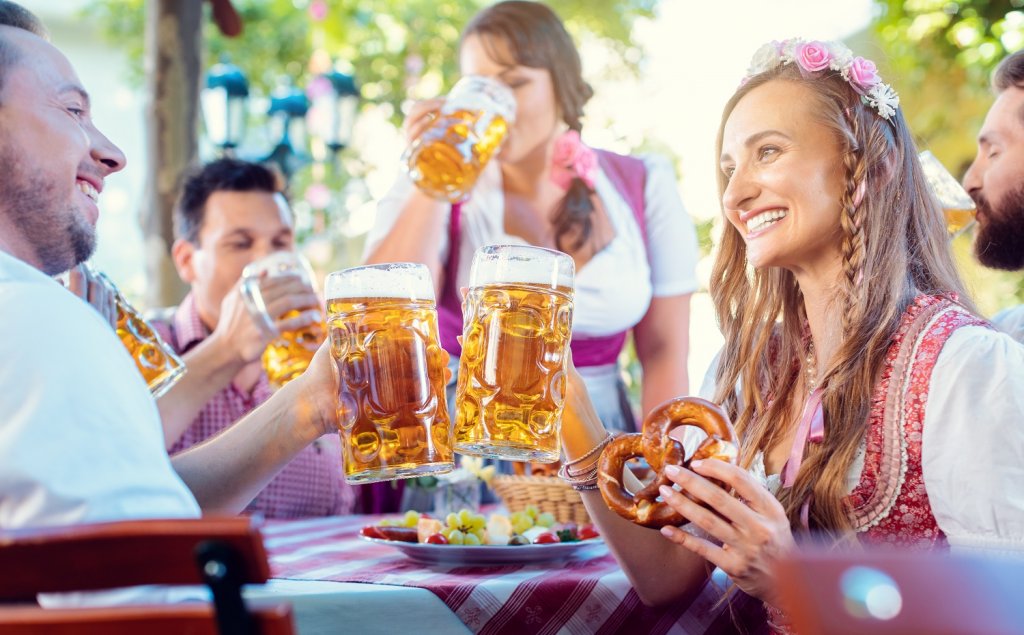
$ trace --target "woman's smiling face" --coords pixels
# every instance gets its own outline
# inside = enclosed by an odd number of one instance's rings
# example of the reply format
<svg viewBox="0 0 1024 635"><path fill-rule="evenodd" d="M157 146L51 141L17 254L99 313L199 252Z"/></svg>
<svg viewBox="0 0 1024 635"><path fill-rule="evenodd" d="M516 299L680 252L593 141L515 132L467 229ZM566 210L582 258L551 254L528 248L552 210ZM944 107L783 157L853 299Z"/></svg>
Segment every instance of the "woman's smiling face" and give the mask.
<svg viewBox="0 0 1024 635"><path fill-rule="evenodd" d="M842 152L836 133L815 116L814 111L820 104L818 97L808 87L792 81L774 80L752 90L737 103L724 126L720 166L728 181L722 199L723 209L727 219L745 241L748 261L755 267L782 267L796 272L821 267L831 268L841 257L840 199L845 186Z"/></svg>

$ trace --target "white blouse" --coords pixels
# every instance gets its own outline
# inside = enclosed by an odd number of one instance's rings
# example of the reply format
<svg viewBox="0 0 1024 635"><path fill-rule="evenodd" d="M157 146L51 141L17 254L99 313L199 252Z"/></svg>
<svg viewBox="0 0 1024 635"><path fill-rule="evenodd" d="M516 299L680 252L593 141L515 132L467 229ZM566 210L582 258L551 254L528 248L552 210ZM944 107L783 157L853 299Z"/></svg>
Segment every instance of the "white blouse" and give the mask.
<svg viewBox="0 0 1024 635"><path fill-rule="evenodd" d="M601 169L595 181L595 190L603 203L616 234L612 241L576 273L574 332L594 337L609 335L629 329L642 319L652 298L691 293L698 288L695 268L699 256L694 226L680 199L673 169L665 158L645 155L643 159L647 172L645 191L645 237L641 232L631 208ZM497 162L491 162L483 172L469 200L462 207L459 264L455 279L460 287L468 285L471 260L477 248L490 244L528 244L522 238L506 233L504 225L505 208L501 171ZM404 173L378 205L376 221L366 240L364 255L369 254L393 227L412 188L412 183ZM447 222L438 249L443 263L448 257Z"/></svg>
<svg viewBox="0 0 1024 635"><path fill-rule="evenodd" d="M200 515L198 503L173 468L164 446L158 409L131 357L112 329L94 309L36 269L0 250L0 357L0 516L0 530L144 518L192 518Z"/></svg>
<svg viewBox="0 0 1024 635"><path fill-rule="evenodd" d="M1024 342L1024 305L1018 305L1001 311L991 318L992 323L1002 331L1008 333L1015 339L1020 342Z"/></svg>
<svg viewBox="0 0 1024 635"><path fill-rule="evenodd" d="M956 330L946 342L932 371L922 433L922 463L923 479L931 507L939 527L946 535L952 548L1024 552L1024 346L1005 334L981 326L966 326ZM780 488L780 476L776 474L766 476L762 457L758 457L751 469L774 493ZM847 493L852 492L860 480L864 459L863 444L847 476ZM701 392L706 399L713 396L716 358L706 376Z"/></svg>

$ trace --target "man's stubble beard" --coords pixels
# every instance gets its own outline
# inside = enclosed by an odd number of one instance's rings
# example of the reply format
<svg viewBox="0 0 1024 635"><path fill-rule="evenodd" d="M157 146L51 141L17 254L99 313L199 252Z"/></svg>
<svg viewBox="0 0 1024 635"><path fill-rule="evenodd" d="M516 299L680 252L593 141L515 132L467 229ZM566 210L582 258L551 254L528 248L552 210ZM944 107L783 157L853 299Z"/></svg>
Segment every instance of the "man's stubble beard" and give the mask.
<svg viewBox="0 0 1024 635"><path fill-rule="evenodd" d="M7 215L12 226L17 229L34 252L41 271L51 276L61 273L88 259L94 252L96 244L95 228L86 220L83 213L70 205L66 196L62 197L57 187L24 166L18 155L5 145L0 145L0 165L5 165L7 173L0 183L0 212Z"/></svg>

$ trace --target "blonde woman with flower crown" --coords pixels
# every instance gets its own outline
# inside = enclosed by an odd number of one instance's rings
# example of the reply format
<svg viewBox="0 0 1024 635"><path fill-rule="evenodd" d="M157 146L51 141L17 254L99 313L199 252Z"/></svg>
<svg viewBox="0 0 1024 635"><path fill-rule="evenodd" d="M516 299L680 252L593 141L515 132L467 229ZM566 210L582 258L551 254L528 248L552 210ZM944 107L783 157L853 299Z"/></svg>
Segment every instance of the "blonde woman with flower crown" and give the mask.
<svg viewBox="0 0 1024 635"><path fill-rule="evenodd" d="M461 350L455 338L462 330L460 287L467 287L472 256L479 246L497 243L542 246L570 253L577 266L572 350L606 427L631 430L634 424L616 361L631 330L643 372L642 405L645 410L688 389L687 365L690 294L698 288L695 270L698 254L694 228L681 202L673 168L661 157L634 158L588 148L580 140L583 110L593 91L582 77L580 56L557 14L541 3L512 1L496 3L479 12L463 30L459 53L462 74L494 77L510 87L516 99L516 117L500 153L486 167L466 202L452 207L419 191L404 174L379 204L376 222L368 237L364 256L368 262L415 261L428 264L437 283L442 345L450 352L455 367ZM429 125L442 101L430 100L417 103L406 118L406 133L413 140Z"/></svg>
<svg viewBox="0 0 1024 635"><path fill-rule="evenodd" d="M895 90L880 81L875 66L840 44L795 40L768 44L756 54L749 74L726 106L718 136L719 182L725 228L712 276L711 291L726 342L704 394L728 410L741 440L740 468L712 459L669 474L681 490L714 509L706 510L679 492L662 489L668 504L693 523L684 530L668 526L659 533L628 523L607 510L592 482L576 479L591 513L645 603L665 603L692 596L704 582L709 564L722 568L743 591L766 602L775 625L785 628L772 568L776 560L811 532L829 542L945 550L951 547L1015 550L1024 548L1024 348L977 316L958 277L940 211L929 195ZM584 389L574 377L562 433L570 462L586 456L606 435L591 412ZM569 466L569 473L583 474L593 457Z"/></svg>

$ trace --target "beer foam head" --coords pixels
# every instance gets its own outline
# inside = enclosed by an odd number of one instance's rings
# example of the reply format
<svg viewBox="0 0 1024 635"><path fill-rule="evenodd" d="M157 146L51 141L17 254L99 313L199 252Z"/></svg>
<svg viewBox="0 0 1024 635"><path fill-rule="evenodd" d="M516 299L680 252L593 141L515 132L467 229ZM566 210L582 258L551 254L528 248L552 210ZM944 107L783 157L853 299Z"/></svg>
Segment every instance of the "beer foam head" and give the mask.
<svg viewBox="0 0 1024 635"><path fill-rule="evenodd" d="M473 286L502 282L535 284L550 288L574 288L574 263L571 257L560 251L530 246L508 245L488 245L478 249L474 256L469 283Z"/></svg>
<svg viewBox="0 0 1024 635"><path fill-rule="evenodd" d="M324 295L327 300L350 298L400 298L433 302L435 300L433 280L427 267L419 263L386 263L351 268L331 273L326 279Z"/></svg>
<svg viewBox="0 0 1024 635"><path fill-rule="evenodd" d="M277 251L251 263L244 268L242 274L242 278L251 278L266 274L270 277L277 277L285 275L297 275L303 278L307 283L312 284L313 276L312 268L308 261L302 254L292 251Z"/></svg>
<svg viewBox="0 0 1024 635"><path fill-rule="evenodd" d="M477 110L502 116L510 125L515 122L516 108L516 101L513 93L505 84L498 80L486 76L474 75L463 76L449 93L441 110L445 113L451 113L460 110Z"/></svg>

